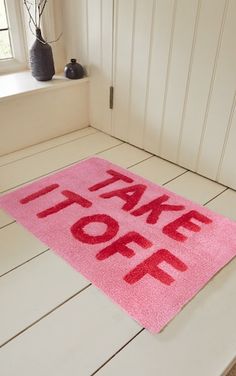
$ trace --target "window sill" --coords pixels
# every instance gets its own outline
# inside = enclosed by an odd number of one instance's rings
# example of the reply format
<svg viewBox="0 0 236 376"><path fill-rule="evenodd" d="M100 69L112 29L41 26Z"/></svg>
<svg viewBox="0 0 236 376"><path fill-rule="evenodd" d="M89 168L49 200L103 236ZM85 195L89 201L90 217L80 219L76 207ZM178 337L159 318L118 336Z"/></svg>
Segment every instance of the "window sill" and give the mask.
<svg viewBox="0 0 236 376"><path fill-rule="evenodd" d="M47 91L69 86L81 84L89 81L87 77L77 80L71 80L66 78L62 75L55 75L51 81L46 81L44 82L35 80L31 75L30 71L24 71L0 76L0 102L7 100L12 99L19 96L28 95L33 93L37 91Z"/></svg>
<svg viewBox="0 0 236 376"><path fill-rule="evenodd" d="M2 75L6 75L13 74L19 72L25 71L28 69L26 63L26 62L18 60L14 58L11 58L7 59L1 59L0 62L0 78Z"/></svg>

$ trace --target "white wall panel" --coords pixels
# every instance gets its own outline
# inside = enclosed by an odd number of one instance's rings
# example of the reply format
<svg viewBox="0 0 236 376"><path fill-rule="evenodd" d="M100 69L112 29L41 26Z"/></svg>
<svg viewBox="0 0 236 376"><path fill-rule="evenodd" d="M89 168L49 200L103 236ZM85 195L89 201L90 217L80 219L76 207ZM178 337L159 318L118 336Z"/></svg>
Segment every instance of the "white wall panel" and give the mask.
<svg viewBox="0 0 236 376"><path fill-rule="evenodd" d="M112 122L113 135L124 140L128 141L128 130L129 108L130 93L131 85L132 63L133 36L134 32L135 6L135 0L117 0L115 1L114 44L114 85L115 89L114 102L114 106Z"/></svg>
<svg viewBox="0 0 236 376"><path fill-rule="evenodd" d="M235 159L234 144L232 139L235 135L236 50L235 46L236 24L236 0L230 0L74 0L68 0L70 4L79 1L82 24L78 38L85 52L87 42L87 52L86 63L89 67L90 81L90 123L97 128L197 172L205 176L236 188L236 177L230 173ZM112 83L114 87L114 111L109 111L109 87Z"/></svg>
<svg viewBox="0 0 236 376"><path fill-rule="evenodd" d="M144 123L144 148L156 154L159 154L159 144L161 129L163 109L165 95L167 72L168 71L171 49L171 43L173 39L174 25L176 10L176 2L173 0L162 1L154 2L155 8L153 18L152 35L150 56L149 67L150 65L149 71L146 107L146 111Z"/></svg>
<svg viewBox="0 0 236 376"><path fill-rule="evenodd" d="M185 106L183 110L182 127L179 138L178 163L192 170L196 170L196 166L202 131L204 124L210 87L217 58L217 50L219 47L221 30L225 15L225 1L219 0L208 0L201 2L201 6L192 64L191 73L188 90L186 94L186 99ZM212 16L214 8L214 17Z"/></svg>
<svg viewBox="0 0 236 376"><path fill-rule="evenodd" d="M207 110L206 124L199 152L199 157L197 169L198 172L215 180L222 152L228 124L236 87L236 51L235 47L236 23L236 0L230 0L228 10L222 32L222 39L218 57L217 65L214 78L212 90L210 94L209 107Z"/></svg>
<svg viewBox="0 0 236 376"><path fill-rule="evenodd" d="M102 130L107 133L111 133L111 112L108 107L109 103L109 88L112 83L112 58L113 18L113 0L68 0L63 2L63 29L66 55L68 60L72 57L77 58L85 68L90 78L90 122L93 126Z"/></svg>
<svg viewBox="0 0 236 376"><path fill-rule="evenodd" d="M132 61L132 63L130 82L129 113L128 124L128 141L137 146L143 147L143 135L146 99L148 84L148 74L150 53L150 49L152 33L152 18L155 0L135 0L135 17L133 29Z"/></svg>
<svg viewBox="0 0 236 376"><path fill-rule="evenodd" d="M225 138L225 141L220 162L218 168L217 180L231 187L236 188L236 170L235 166L236 162L236 108L236 91L235 94L228 122L227 130Z"/></svg>
<svg viewBox="0 0 236 376"><path fill-rule="evenodd" d="M113 57L112 53L113 49L113 0L102 0L101 39L101 53L102 55L101 60L102 83L101 87L102 101L102 116L100 129L107 133L111 134L112 128L111 120L112 112L108 107L109 103L109 89L112 84L113 86L112 77L112 69ZM91 96L91 90L90 93Z"/></svg>
<svg viewBox="0 0 236 376"><path fill-rule="evenodd" d="M192 52L194 47L194 34L196 31L198 19L198 6L199 2L196 0L179 0L177 4L175 23L173 38L173 44L171 54L170 67L167 78L166 96L163 108L163 116L162 131L160 137L160 155L172 161L176 161L178 148L178 140L181 127L181 123L186 91L187 88L191 65Z"/></svg>
<svg viewBox="0 0 236 376"><path fill-rule="evenodd" d="M102 0L93 1L95 0L88 0L87 4L88 8L88 54L89 70L89 74L91 78L90 87L90 114L91 124L96 127L102 127L101 121L102 113L101 109L102 101L101 91L102 77L101 65L102 63L102 55L101 32L102 6Z"/></svg>
<svg viewBox="0 0 236 376"><path fill-rule="evenodd" d="M112 74L112 37L113 33L112 29L113 19L113 2L108 0L87 0L87 9L88 25L87 29L88 33L88 57L90 81L90 121L93 126L106 132L111 133L111 112L109 108L109 88L111 84Z"/></svg>

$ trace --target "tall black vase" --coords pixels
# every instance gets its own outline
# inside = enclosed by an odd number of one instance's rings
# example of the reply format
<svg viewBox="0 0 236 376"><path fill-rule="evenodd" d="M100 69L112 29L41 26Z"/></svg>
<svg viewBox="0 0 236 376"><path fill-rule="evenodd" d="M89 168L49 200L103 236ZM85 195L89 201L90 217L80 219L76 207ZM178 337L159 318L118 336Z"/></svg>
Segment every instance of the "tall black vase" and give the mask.
<svg viewBox="0 0 236 376"><path fill-rule="evenodd" d="M50 81L55 73L54 62L53 58L52 49L50 45L43 40L41 33L41 31L38 27L36 30L36 39L33 45L30 50L30 62L32 74L33 78L34 77L39 81Z"/></svg>

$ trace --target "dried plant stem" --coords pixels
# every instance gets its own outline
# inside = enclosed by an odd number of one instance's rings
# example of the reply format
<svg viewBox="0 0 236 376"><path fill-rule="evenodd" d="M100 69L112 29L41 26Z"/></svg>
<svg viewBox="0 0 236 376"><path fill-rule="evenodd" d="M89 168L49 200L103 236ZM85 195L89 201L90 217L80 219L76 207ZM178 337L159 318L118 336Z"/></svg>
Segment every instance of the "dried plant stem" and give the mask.
<svg viewBox="0 0 236 376"><path fill-rule="evenodd" d="M32 2L28 0L24 0L24 4L28 13L29 17L29 28L32 34L43 44L49 43L53 43L59 40L62 35L62 33L54 40L47 42L40 40L37 36L35 31L33 31L33 25L36 31L36 29L41 29L41 20L46 6L48 2L48 0L34 0L34 2ZM34 13L33 11L34 8Z"/></svg>
<svg viewBox="0 0 236 376"><path fill-rule="evenodd" d="M30 1L24 0L24 4L26 8L30 19L33 24L34 24L35 28L37 28L37 24L36 19L35 21L31 13L31 9L32 3L28 2Z"/></svg>
<svg viewBox="0 0 236 376"><path fill-rule="evenodd" d="M24 4L28 13L30 19L35 28L40 28L41 24L41 19L47 3L49 1L47 0L34 0L34 4L28 0L24 0ZM32 6L34 9L34 15L33 17L33 13Z"/></svg>

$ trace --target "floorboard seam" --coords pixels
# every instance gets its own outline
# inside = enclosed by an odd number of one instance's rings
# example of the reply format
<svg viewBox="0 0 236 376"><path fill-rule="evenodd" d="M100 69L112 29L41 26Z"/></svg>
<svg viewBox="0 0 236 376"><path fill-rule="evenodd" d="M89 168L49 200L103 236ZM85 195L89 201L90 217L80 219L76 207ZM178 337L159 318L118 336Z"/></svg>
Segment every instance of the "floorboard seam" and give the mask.
<svg viewBox="0 0 236 376"><path fill-rule="evenodd" d="M93 284L90 283L71 296L55 307L29 325L23 329L15 335L0 345L0 349L19 336L38 323L45 318L71 300L87 289Z"/></svg>
<svg viewBox="0 0 236 376"><path fill-rule="evenodd" d="M229 190L228 186L227 188L223 190L223 191L216 195L212 198L207 201L207 202L202 205L205 206L209 203L214 200L228 190Z"/></svg>
<svg viewBox="0 0 236 376"><path fill-rule="evenodd" d="M49 251L50 250L49 248L45 250L36 255L29 259L25 261L4 273L0 275L0 278L3 277L19 268L20 267L24 266L24 265L38 257Z"/></svg>
<svg viewBox="0 0 236 376"><path fill-rule="evenodd" d="M31 154L24 157L15 159L14 161L8 162L4 164L0 164L0 168L14 163L31 157L42 153L56 148L70 143L87 137L94 134L99 133L98 131L94 131L94 133L75 138L75 139L68 141L62 143L42 150ZM48 142L57 138L63 137L63 136L59 136L44 142ZM41 143L30 146L31 147L32 147L40 144ZM68 134L71 134L69 133L68 133L64 135L64 136ZM3 158L4 156L4 155L2 156ZM23 148L22 150L24 150ZM14 153L13 151L12 153ZM11 154L10 152L9 154ZM6 155L8 155L7 153ZM20 153L20 150L19 151ZM0 158L1 160L1 157Z"/></svg>
<svg viewBox="0 0 236 376"><path fill-rule="evenodd" d="M132 341L140 334L146 329L143 328L140 330L128 341L118 350L105 362L95 371L89 376L94 376L96 374L111 360L118 354Z"/></svg>
<svg viewBox="0 0 236 376"><path fill-rule="evenodd" d="M72 166L77 163L82 161L88 158L99 154L112 149L124 143L122 141L120 144L113 146L98 152L92 155L87 156L77 160L69 164L59 168L51 171L47 173L36 177L19 184L8 189L1 191L0 190L0 194L4 194L13 190L17 188L25 185L29 183L50 175L56 172L58 172L68 167Z"/></svg>

